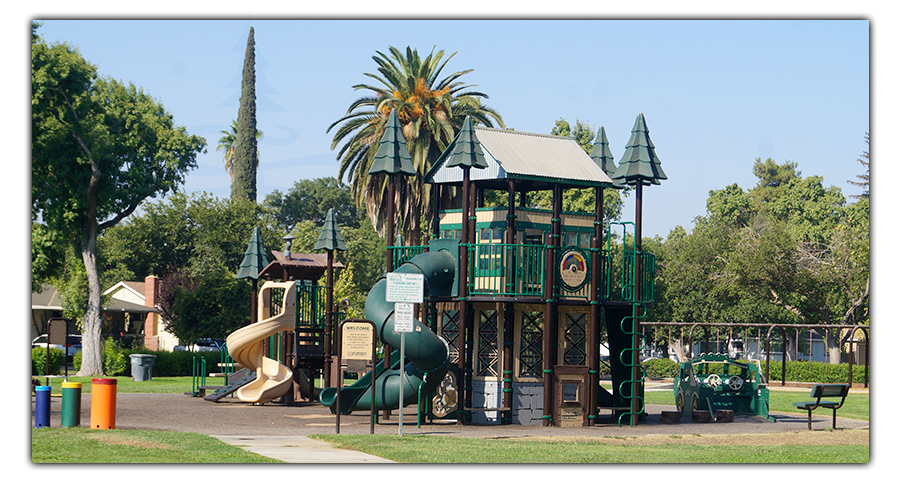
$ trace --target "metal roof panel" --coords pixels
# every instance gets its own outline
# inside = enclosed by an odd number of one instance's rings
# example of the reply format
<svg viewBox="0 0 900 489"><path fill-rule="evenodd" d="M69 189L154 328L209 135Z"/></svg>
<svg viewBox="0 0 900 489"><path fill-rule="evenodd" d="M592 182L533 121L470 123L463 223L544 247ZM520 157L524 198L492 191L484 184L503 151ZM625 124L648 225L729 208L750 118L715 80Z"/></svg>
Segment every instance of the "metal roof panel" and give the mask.
<svg viewBox="0 0 900 489"><path fill-rule="evenodd" d="M571 138L480 127L475 127L476 135L481 144L488 167L484 169L471 169L470 180L492 180L505 179L509 174L524 179L531 177L542 180L553 179L572 181L582 181L591 185L604 184L612 185L612 181L579 145ZM462 171L456 168L447 168L443 166L430 173L434 183L454 183L462 181Z"/></svg>

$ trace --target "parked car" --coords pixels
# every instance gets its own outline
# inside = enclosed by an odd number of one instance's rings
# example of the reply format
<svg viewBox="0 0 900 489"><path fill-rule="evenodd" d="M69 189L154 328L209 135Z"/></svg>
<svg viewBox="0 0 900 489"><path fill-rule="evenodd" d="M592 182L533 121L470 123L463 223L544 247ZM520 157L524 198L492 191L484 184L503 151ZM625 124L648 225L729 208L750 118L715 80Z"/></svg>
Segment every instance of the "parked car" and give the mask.
<svg viewBox="0 0 900 489"><path fill-rule="evenodd" d="M216 351L214 352L222 351L225 347L225 341L221 339L201 338L194 345L182 346L184 345L179 345L174 348L175 351L182 351L203 352Z"/></svg>
<svg viewBox="0 0 900 489"><path fill-rule="evenodd" d="M76 354L82 350L82 335L67 335L66 344L50 344L51 348L59 349L65 354L67 350L67 361L71 361ZM47 348L47 335L43 334L33 339L31 343L32 348Z"/></svg>

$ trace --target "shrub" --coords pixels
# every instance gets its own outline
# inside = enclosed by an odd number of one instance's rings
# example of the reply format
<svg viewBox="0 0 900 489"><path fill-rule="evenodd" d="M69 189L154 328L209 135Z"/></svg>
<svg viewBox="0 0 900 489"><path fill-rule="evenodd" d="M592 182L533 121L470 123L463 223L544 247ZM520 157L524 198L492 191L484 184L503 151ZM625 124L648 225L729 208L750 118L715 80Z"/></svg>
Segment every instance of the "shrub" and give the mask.
<svg viewBox="0 0 900 489"><path fill-rule="evenodd" d="M217 352L164 351L166 350L154 351L144 348L139 348L126 351L124 356L128 357L132 354L150 354L155 355L153 370L153 377L165 377L188 376L193 375L193 371L194 357L202 358L206 358L207 374L221 371L216 365L221 362L221 354Z"/></svg>
<svg viewBox="0 0 900 489"><path fill-rule="evenodd" d="M849 376L849 365L845 363L834 365L825 362L795 361L789 361L784 365L786 382L834 383L846 383ZM769 382L782 382L782 362L770 361L769 366ZM853 383L864 383L865 365L854 365L853 372ZM765 362L761 362L763 373L765 373ZM871 366L870 365L869 378L871 382Z"/></svg>
<svg viewBox="0 0 900 489"><path fill-rule="evenodd" d="M32 375L45 375L47 372L47 353L48 351L46 347L42 348L32 348ZM63 364L64 358L64 352L56 348L49 348L49 372L52 376L58 373Z"/></svg>
<svg viewBox="0 0 900 489"><path fill-rule="evenodd" d="M651 359L642 363L645 371L646 377L653 378L672 378L678 375L679 368L679 364L669 359Z"/></svg>
<svg viewBox="0 0 900 489"><path fill-rule="evenodd" d="M101 354L103 369L106 376L116 376L125 372L130 366L130 359L126 356L125 352L114 340L106 340Z"/></svg>
<svg viewBox="0 0 900 489"><path fill-rule="evenodd" d="M110 339L104 342L101 352L101 362L105 376L112 376L120 375L130 368L130 360L125 351L114 340ZM82 351L78 351L73 357L73 364L75 371L80 371L82 362Z"/></svg>

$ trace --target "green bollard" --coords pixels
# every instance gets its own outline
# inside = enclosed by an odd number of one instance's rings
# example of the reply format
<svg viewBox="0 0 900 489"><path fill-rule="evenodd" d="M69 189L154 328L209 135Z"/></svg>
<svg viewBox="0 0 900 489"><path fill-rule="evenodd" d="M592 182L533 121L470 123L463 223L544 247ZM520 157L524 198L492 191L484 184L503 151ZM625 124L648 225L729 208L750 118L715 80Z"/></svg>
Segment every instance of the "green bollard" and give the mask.
<svg viewBox="0 0 900 489"><path fill-rule="evenodd" d="M80 426L81 416L81 404L82 384L78 382L62 382L62 402L61 421L60 426L64 428L71 427L76 427Z"/></svg>

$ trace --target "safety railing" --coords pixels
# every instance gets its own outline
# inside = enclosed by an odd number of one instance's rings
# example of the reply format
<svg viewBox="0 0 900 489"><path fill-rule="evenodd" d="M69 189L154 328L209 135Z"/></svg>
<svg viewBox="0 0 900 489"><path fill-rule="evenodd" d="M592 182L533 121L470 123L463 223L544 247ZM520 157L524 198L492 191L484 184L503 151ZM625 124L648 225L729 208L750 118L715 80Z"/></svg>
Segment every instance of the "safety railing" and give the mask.
<svg viewBox="0 0 900 489"><path fill-rule="evenodd" d="M597 300L627 301L644 305L654 301L655 256L650 253L637 251L626 246L613 244L610 240L604 249L580 249L588 275L592 272L593 251L597 251L600 262L599 280L588 279L579 287L563 286L558 278L554 284L547 284L547 257L551 246L540 244L460 244L460 253L468 253L467 292L470 296L543 298L546 286L553 285L552 297L556 299L590 301L590 284L597 283ZM428 246L395 246L387 248L393 253L395 267L426 251ZM637 283L641 286L639 297L635 300ZM632 223L613 223L620 226ZM640 278L637 275L640 262ZM298 293L302 293L298 285Z"/></svg>
<svg viewBox="0 0 900 489"><path fill-rule="evenodd" d="M392 253L393 265L395 269L404 263L410 260L420 254L427 252L429 247L425 244L420 246L390 246L386 248Z"/></svg>
<svg viewBox="0 0 900 489"><path fill-rule="evenodd" d="M324 327L324 321L326 309L326 296L325 287L313 284L298 281L296 286L297 296L296 301L295 326L318 327Z"/></svg>
<svg viewBox="0 0 900 489"><path fill-rule="evenodd" d="M469 244L460 246L468 251L469 256L468 285L469 294L478 296L541 297L544 291L546 263L546 249L545 245L523 244Z"/></svg>

